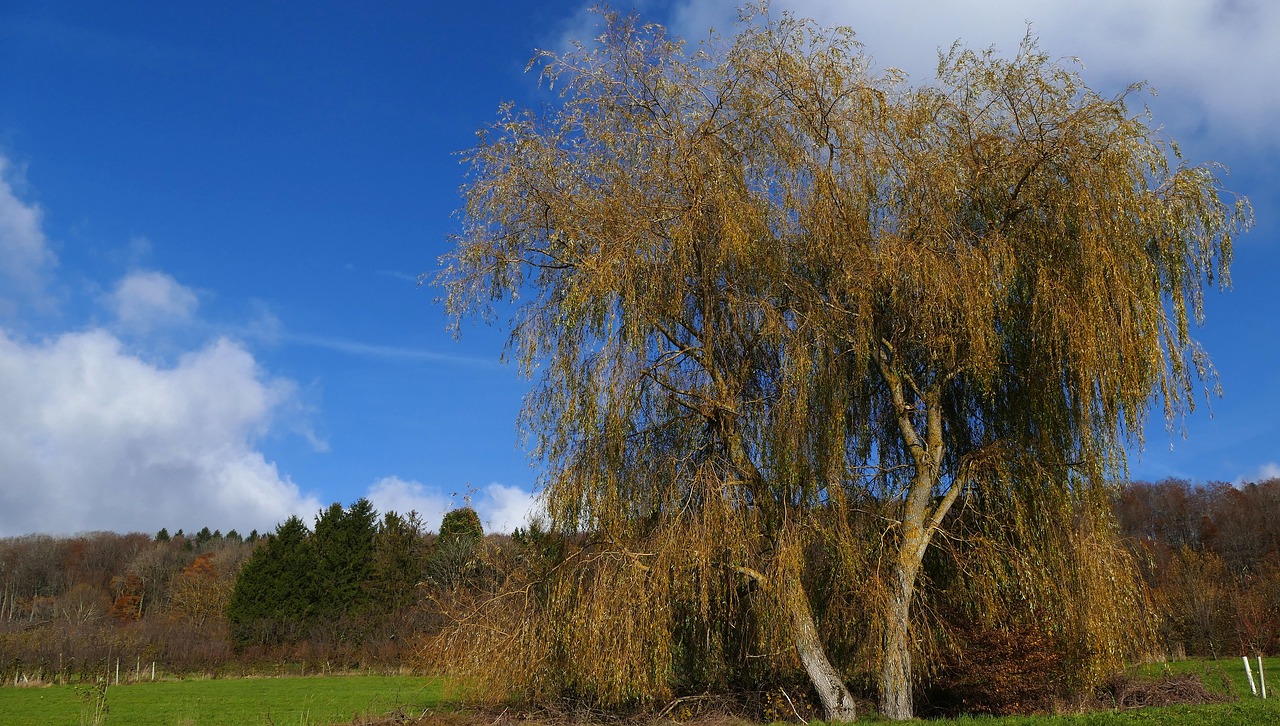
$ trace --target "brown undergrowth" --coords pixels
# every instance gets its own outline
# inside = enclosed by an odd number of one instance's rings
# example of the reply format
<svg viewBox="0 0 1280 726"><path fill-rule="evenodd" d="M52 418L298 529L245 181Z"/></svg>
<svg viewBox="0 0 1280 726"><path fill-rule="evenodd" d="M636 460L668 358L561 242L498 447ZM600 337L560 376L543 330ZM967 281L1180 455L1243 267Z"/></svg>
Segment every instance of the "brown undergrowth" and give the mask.
<svg viewBox="0 0 1280 726"><path fill-rule="evenodd" d="M1224 703L1236 700L1231 694L1234 688L1223 672L1224 692L1219 692L1209 688L1198 673L1169 674L1158 678L1137 678L1124 676L1113 679L1097 693L1098 707L1125 710L1137 708Z"/></svg>
<svg viewBox="0 0 1280 726"><path fill-rule="evenodd" d="M809 693L792 689L775 688L767 691L743 691L732 693L708 693L677 698L658 708L620 710L609 710L593 706L582 700L564 699L546 704L515 706L462 704L417 714L397 713L378 721L360 722L360 726L436 726L496 726L507 724L526 726L649 726L659 724L688 724L692 726L750 726L754 724L781 722L805 723L821 719L820 707ZM871 702L861 702L859 712L866 713L871 711Z"/></svg>
<svg viewBox="0 0 1280 726"><path fill-rule="evenodd" d="M359 722L359 726L647 726L677 723L693 726L753 726L758 722L727 713L710 713L694 717L686 721L676 721L670 716L660 716L655 714L620 716L598 715L603 718L592 718L583 714L563 714L543 709L528 711L501 709L479 709L481 710L433 711L407 720L399 716L379 721Z"/></svg>
<svg viewBox="0 0 1280 726"><path fill-rule="evenodd" d="M650 726L673 724L696 726L752 726L763 723L808 723L821 719L821 714L811 694L776 687L765 691L694 695L677 698L657 709L607 710L591 706L582 701L566 700L535 706L448 706L419 713L398 712L378 719L352 722L361 726ZM968 711L969 715L999 711L1009 714L1078 714L1181 705L1219 704L1234 701L1233 697L1208 687L1199 674L1173 674L1154 678L1119 675L1109 680L1092 695L1069 697L1042 691L1035 700L1024 698L1017 705ZM873 713L870 701L859 703L858 713Z"/></svg>

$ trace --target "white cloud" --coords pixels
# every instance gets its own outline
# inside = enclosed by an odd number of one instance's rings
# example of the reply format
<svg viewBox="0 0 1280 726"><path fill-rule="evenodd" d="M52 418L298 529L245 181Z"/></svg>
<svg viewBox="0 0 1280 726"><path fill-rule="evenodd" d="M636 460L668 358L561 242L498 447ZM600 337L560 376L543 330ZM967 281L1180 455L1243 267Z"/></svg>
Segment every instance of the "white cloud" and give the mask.
<svg viewBox="0 0 1280 726"><path fill-rule="evenodd" d="M199 302L195 292L179 283L169 275L155 271L136 271L121 279L110 296L109 303L120 324L126 328L145 332L155 328L186 323L192 319L198 307Z"/></svg>
<svg viewBox="0 0 1280 726"><path fill-rule="evenodd" d="M445 513L466 504L467 497L461 492L446 493L436 488L429 488L420 482L389 476L374 483L369 490L368 499L381 512L393 510L403 514L414 511L421 515L428 528L437 530ZM493 483L470 495L470 505L477 511L486 532L508 533L517 527L526 526L537 501L533 494L518 487Z"/></svg>
<svg viewBox="0 0 1280 726"><path fill-rule="evenodd" d="M1014 52L1030 24L1044 51L1054 56L1078 56L1086 66L1085 79L1103 93L1115 93L1135 81L1149 81L1161 94L1153 103L1157 123L1167 124L1179 139L1204 129L1215 139L1275 146L1272 120L1280 110L1280 86L1272 77L1280 61L1280 4L1267 0L1080 0L1068 4L1057 0L901 0L893 3L853 2L846 0L773 0L772 12L788 11L826 23L851 26L879 68L896 67L908 72L915 83L932 80L939 49L946 50L957 40L974 49L995 46L1003 52ZM709 26L728 31L740 0L682 0L672 8L669 18L673 32L693 40L704 38Z"/></svg>
<svg viewBox="0 0 1280 726"><path fill-rule="evenodd" d="M514 528L527 526L536 506L536 499L535 495L518 487L501 485L494 482L483 490L484 497L477 509L486 531L510 533Z"/></svg>
<svg viewBox="0 0 1280 726"><path fill-rule="evenodd" d="M42 211L38 204L26 203L19 199L9 181L9 161L0 155L0 316L8 317L16 314L19 308L29 306L39 308L48 307L51 302L44 292L45 276L57 261L41 228Z"/></svg>
<svg viewBox="0 0 1280 726"><path fill-rule="evenodd" d="M140 270L121 279L104 299L118 322L112 330L96 327L74 332L54 331L39 339L22 337L0 326L0 537L34 532L67 533L86 530L147 531L168 528L269 529L292 513L309 514L320 509L319 500L306 495L262 454L256 443L280 418L291 420L300 407L294 383L267 375L246 348L223 337L195 349L170 347L165 356L147 356L155 350L127 349L113 330L139 331L192 322L200 303L195 293L161 271ZM48 246L39 205L19 200L5 173L7 160L0 155L0 312L23 313L53 300L44 290L57 261ZM129 245L130 258L145 257L149 243L137 237Z"/></svg>
<svg viewBox="0 0 1280 726"><path fill-rule="evenodd" d="M223 338L182 356L172 367L157 366L128 353L117 338L102 330L63 334L42 343L23 343L0 330L0 399L6 402L0 423L0 537L33 532L64 533L93 529L152 531L161 527L270 528L290 514L318 511L320 501L305 495L255 448L255 440L269 428L273 413L293 396L291 383L265 377L249 351Z"/></svg>
<svg viewBox="0 0 1280 726"><path fill-rule="evenodd" d="M1232 482L1234 486L1238 487L1244 484L1262 482L1274 479L1280 479L1280 463L1274 462L1267 462L1259 467L1250 474L1241 475Z"/></svg>
<svg viewBox="0 0 1280 726"><path fill-rule="evenodd" d="M421 482L406 480L393 476L387 476L371 485L367 497L379 512L394 511L403 514L416 511L422 518L428 528L437 529L444 514L456 506L462 506L454 501L456 495L446 496L439 491L429 490Z"/></svg>

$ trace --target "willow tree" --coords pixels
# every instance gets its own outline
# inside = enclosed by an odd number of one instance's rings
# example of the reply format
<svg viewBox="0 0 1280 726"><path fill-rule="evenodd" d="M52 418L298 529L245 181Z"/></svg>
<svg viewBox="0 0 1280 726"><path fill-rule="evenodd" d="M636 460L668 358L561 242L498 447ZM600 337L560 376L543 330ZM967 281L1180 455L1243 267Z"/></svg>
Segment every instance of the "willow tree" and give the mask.
<svg viewBox="0 0 1280 726"><path fill-rule="evenodd" d="M1208 286L1226 282L1232 235L1250 222L1247 204L1230 200L1212 167L1181 165L1175 148L1120 98L1104 99L1027 41L1013 58L956 49L941 59L936 82L915 86L893 69L877 74L848 29L826 29L786 15L746 18L731 41L714 41L693 52L655 27L610 15L596 44L539 56L542 76L562 97L541 112L506 106L471 151L461 231L439 279L456 320L493 313L495 301L514 312L509 352L538 383L523 419L545 464L544 497L553 530L586 533L607 553L610 607L578 607L565 629L598 617L595 633L660 652L608 651L659 684L673 657L658 638L625 640L628 605L652 628L677 628L679 615L662 603L691 585L733 578L757 588L747 608L766 631L784 634L832 719L854 716L843 663L832 663L816 613L857 620L874 638L881 712L896 719L912 714L913 609L922 559L959 497L1010 502L1009 491L1053 492L1084 502L1124 466L1126 445L1135 441L1154 401L1173 419L1190 409L1198 380L1213 383L1207 361L1188 333ZM841 563L845 589L872 588L863 612L835 612L805 587L815 541ZM870 506L878 513L872 537L854 530Z"/></svg>

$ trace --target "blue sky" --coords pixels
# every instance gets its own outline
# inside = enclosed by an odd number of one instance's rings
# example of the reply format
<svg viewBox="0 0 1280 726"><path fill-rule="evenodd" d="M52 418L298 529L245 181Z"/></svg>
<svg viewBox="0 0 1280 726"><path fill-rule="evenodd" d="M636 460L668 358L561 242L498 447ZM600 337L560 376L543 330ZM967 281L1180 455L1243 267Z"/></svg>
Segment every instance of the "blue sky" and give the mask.
<svg viewBox="0 0 1280 726"><path fill-rule="evenodd" d="M455 342L431 290L416 283L448 248L463 171L457 158L505 99L528 105L551 100L524 69L535 48L557 48L591 33L593 17L580 2L221 3L209 11L188 3L105 3L11 0L0 7L0 436L0 536L42 531L269 528L290 512L309 518L323 505L369 495L380 509L419 509L435 527L443 510L469 497L492 530L517 526L530 506L536 472L518 445L515 420L529 383L498 363L503 331L470 324ZM1280 474L1280 306L1273 295L1280 264L1275 215L1280 65L1280 11L1267 2L981 2L844 2L795 0L773 4L828 23L850 24L880 65L902 67L917 81L928 81L939 49L955 41L1013 50L1030 22L1047 52L1082 57L1088 82L1107 93L1144 79L1159 89L1151 110L1193 161L1218 160L1231 166L1229 185L1254 201L1259 225L1238 243L1233 292L1210 295L1207 325L1198 333L1220 370L1225 396L1187 421L1187 438L1169 435L1157 417L1132 465L1134 477L1232 481ZM692 38L731 24L734 2L642 2L640 13Z"/></svg>

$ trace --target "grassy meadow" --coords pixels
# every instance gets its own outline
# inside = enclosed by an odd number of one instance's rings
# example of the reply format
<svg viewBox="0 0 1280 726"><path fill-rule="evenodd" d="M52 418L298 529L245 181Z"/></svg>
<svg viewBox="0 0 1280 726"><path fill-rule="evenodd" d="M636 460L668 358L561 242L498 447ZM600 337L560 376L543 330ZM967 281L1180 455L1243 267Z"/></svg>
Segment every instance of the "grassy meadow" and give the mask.
<svg viewBox="0 0 1280 726"><path fill-rule="evenodd" d="M956 719L929 721L928 724L961 724L975 726L1125 726L1136 724L1155 726L1178 726L1186 723L1195 726L1236 726L1252 724L1280 724L1280 700L1262 700L1249 698L1233 703L1204 706L1181 706L1158 708L1148 708L1116 712L1105 712L1068 716L1002 717L968 717Z"/></svg>
<svg viewBox="0 0 1280 726"><path fill-rule="evenodd" d="M100 723L125 726L239 726L256 724L318 726L367 722L394 713L411 720L442 703L442 685L417 676L354 675L334 676L161 681L112 686L106 690L107 713ZM967 717L951 720L933 720L929 724L966 724L986 726L1072 726L1193 723L1197 726L1280 723L1280 658L1264 659L1270 697L1265 701L1252 695L1239 657L1215 662L1197 660L1140 667L1139 675L1195 673L1212 689L1224 693L1229 687L1239 699L1229 704L1153 708L1063 716L1015 717ZM0 726L43 726L47 724L92 724L97 695L95 688L84 686L47 686L43 687L0 687Z"/></svg>
<svg viewBox="0 0 1280 726"><path fill-rule="evenodd" d="M1195 706L1180 706L1097 712L1078 715L1019 717L969 717L934 720L929 724L962 724L978 726L1125 726L1130 724L1161 725L1229 726L1253 724L1280 724L1280 658L1263 658L1263 665L1267 678L1267 701L1252 695L1242 661L1237 657L1215 661L1194 660L1144 665L1136 669L1136 675L1153 677L1191 673L1199 675L1209 689L1217 692L1234 694L1239 699L1231 703ZM1256 659L1250 658L1256 684L1258 679Z"/></svg>
<svg viewBox="0 0 1280 726"><path fill-rule="evenodd" d="M1140 676L1158 676L1165 673L1173 674L1192 673L1199 675L1207 686L1220 692L1225 691L1224 677L1231 682L1232 692L1244 699L1253 698L1242 659L1238 657L1223 657L1217 661L1207 660L1190 660L1143 666L1139 671ZM1280 657L1262 658L1263 667L1266 678L1268 700L1275 699L1280 706ZM1252 656L1249 660L1255 684L1258 685L1257 659Z"/></svg>
<svg viewBox="0 0 1280 726"><path fill-rule="evenodd" d="M346 676L262 678L162 681L110 686L106 692L106 724L126 726L242 726L256 724L315 726L358 721L399 711L414 717L440 702L440 686L421 677L360 675ZM92 723L96 692L91 686L51 686L43 687L0 687L0 726L46 726L52 724Z"/></svg>

